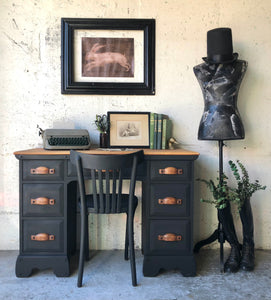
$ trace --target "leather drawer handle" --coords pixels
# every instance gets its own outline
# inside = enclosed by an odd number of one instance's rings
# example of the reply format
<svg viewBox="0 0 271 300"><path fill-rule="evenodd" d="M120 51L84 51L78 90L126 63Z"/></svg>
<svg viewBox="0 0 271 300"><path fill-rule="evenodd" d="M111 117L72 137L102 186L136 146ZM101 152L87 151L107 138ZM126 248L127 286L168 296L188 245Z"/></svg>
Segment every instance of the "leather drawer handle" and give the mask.
<svg viewBox="0 0 271 300"><path fill-rule="evenodd" d="M50 174L54 174L55 173L55 169L50 169L46 167L42 166L39 167L31 169L31 174L44 175Z"/></svg>
<svg viewBox="0 0 271 300"><path fill-rule="evenodd" d="M183 173L183 169L178 169L174 167L168 167L164 169L159 169L159 174L166 175L182 175Z"/></svg>
<svg viewBox="0 0 271 300"><path fill-rule="evenodd" d="M172 233L168 233L163 235L158 235L158 240L163 241L169 242L180 241L182 240L182 236L181 235L177 235Z"/></svg>
<svg viewBox="0 0 271 300"><path fill-rule="evenodd" d="M182 203L182 199L177 199L174 197L166 197L163 199L158 199L158 203L161 205L181 205Z"/></svg>
<svg viewBox="0 0 271 300"><path fill-rule="evenodd" d="M37 197L39 198L31 199L31 205L54 205L55 203L55 199L50 199L46 197Z"/></svg>
<svg viewBox="0 0 271 300"><path fill-rule="evenodd" d="M50 235L46 233L38 233L40 234L32 235L31 236L31 240L36 241L51 241L55 240L55 236L54 235Z"/></svg>

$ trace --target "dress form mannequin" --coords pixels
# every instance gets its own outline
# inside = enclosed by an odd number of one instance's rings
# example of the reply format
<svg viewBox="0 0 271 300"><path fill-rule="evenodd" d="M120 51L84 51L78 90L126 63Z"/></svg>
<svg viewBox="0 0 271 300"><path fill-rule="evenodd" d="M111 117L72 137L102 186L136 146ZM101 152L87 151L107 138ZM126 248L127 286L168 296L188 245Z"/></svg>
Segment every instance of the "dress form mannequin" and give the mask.
<svg viewBox="0 0 271 300"><path fill-rule="evenodd" d="M203 58L205 62L193 68L196 77L201 87L204 99L204 111L199 125L198 136L198 140L217 140L219 144L219 171L220 183L222 182L223 168L223 140L229 140L244 139L245 135L244 128L237 107L237 99L239 88L247 68L247 62L243 60L238 60L238 53L233 53L232 46L232 36L230 28L217 28L207 32L207 57ZM242 221L243 227L250 227L246 230L250 232L250 242L248 243L249 249L248 254L244 254L241 261L240 245L236 234L230 207L230 202L225 209L218 209L218 217L219 223L218 228L211 237L196 244L194 249L196 253L199 248L218 239L220 243L220 252L221 270L228 272L237 272L240 266L245 270L249 270L254 264L253 220L252 215L246 214L246 221ZM231 244L231 253L223 267L223 244L225 239Z"/></svg>
<svg viewBox="0 0 271 300"><path fill-rule="evenodd" d="M203 93L204 101L204 112L201 119L198 132L198 139L203 140L227 140L244 139L245 134L243 125L237 107L237 99L239 88L247 67L247 62L242 60L237 60L233 62L225 64L215 64L206 62L194 67L194 72L197 78Z"/></svg>

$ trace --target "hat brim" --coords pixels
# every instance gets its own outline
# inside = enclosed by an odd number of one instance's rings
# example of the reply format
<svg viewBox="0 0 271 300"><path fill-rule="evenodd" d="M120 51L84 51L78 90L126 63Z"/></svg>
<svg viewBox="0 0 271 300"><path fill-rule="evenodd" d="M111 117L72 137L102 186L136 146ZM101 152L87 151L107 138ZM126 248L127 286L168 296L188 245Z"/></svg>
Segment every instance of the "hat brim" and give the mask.
<svg viewBox="0 0 271 300"><path fill-rule="evenodd" d="M206 62L210 64L224 64L234 62L236 59L237 61L238 55L238 53L233 53L232 59L228 60L215 61L207 57L203 57L202 59Z"/></svg>

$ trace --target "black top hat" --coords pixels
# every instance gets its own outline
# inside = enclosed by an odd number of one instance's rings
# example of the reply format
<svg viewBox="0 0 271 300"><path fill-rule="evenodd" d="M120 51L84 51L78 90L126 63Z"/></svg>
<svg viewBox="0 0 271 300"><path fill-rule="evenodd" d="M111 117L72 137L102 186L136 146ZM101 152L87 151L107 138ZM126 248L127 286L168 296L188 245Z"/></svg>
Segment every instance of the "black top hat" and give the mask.
<svg viewBox="0 0 271 300"><path fill-rule="evenodd" d="M233 53L232 40L232 33L230 28L217 28L207 32L207 57L203 57L203 60L208 63L218 64L229 63L233 62L234 61L238 58L238 53Z"/></svg>

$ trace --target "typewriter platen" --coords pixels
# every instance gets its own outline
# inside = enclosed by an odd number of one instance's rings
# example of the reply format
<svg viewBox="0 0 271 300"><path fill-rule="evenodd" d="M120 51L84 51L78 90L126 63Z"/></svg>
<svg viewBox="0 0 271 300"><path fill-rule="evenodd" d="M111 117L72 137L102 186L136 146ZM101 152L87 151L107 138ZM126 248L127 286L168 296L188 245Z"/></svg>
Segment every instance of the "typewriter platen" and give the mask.
<svg viewBox="0 0 271 300"><path fill-rule="evenodd" d="M44 149L51 150L59 150L63 149L67 150L72 149L82 149L80 150L89 149L90 147L90 139L88 131L83 129L50 129L42 130L39 126L39 135L41 135L43 139L43 143Z"/></svg>

